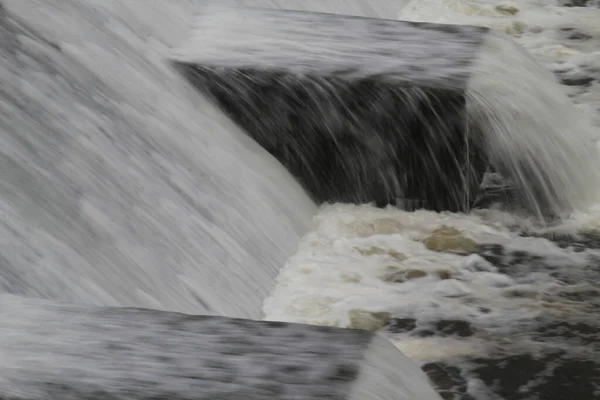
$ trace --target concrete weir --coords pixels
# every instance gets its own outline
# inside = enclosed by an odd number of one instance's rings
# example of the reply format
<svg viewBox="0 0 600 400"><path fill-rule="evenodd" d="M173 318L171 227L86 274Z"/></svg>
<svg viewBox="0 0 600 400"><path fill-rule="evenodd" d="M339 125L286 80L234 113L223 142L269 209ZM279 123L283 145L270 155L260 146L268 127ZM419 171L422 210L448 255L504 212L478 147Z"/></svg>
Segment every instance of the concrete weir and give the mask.
<svg viewBox="0 0 600 400"><path fill-rule="evenodd" d="M281 162L304 186L317 202L373 202L380 206L392 204L408 207L423 207L436 210L467 211L476 197L487 163L477 126L469 123L466 111L466 92L470 67L487 33L485 28L428 24L284 10L248 9L214 6L199 12L195 34L174 53L173 59L192 83L206 93L252 137Z"/></svg>
<svg viewBox="0 0 600 400"><path fill-rule="evenodd" d="M260 318L262 301L273 289L278 271L295 249L317 207L281 165L237 128L169 65L165 55L186 33L191 11L184 7L188 2L155 2L150 6L143 0L108 1L104 0L7 0L0 11L0 238L0 292L89 304L144 307L183 312L210 313L233 317Z"/></svg>
<svg viewBox="0 0 600 400"><path fill-rule="evenodd" d="M526 207L537 215L566 213L587 205L596 193L587 183L599 177L599 167L592 134L554 78L509 38L481 27L433 24L298 11L208 5L199 11L194 34L173 53L172 59L184 75L295 176L316 202L340 202L392 204L407 208L422 207L439 211L468 211L475 200L489 162L505 177L515 183Z"/></svg>
<svg viewBox="0 0 600 400"><path fill-rule="evenodd" d="M102 399L241 400L282 400L286 399L305 400L440 400L423 374L413 362L401 354L391 343L371 332L275 322L265 322L209 316L196 316L145 309L97 307L54 303L3 295L0 301L0 398L16 400L65 399L98 400Z"/></svg>

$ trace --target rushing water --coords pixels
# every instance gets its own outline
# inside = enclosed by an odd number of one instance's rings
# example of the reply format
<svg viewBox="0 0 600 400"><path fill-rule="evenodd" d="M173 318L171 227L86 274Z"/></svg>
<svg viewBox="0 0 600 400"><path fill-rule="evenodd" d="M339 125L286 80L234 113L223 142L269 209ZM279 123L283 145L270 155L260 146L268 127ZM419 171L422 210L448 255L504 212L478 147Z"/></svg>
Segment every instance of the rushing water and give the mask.
<svg viewBox="0 0 600 400"><path fill-rule="evenodd" d="M446 399L531 399L594 398L599 395L600 355L597 351L600 309L599 270L600 240L600 196L595 202L593 194L600 186L596 179L581 181L591 190L582 208L549 227L495 204L512 196L505 183L490 176L478 209L468 215L419 211L410 213L393 209L381 210L366 206L334 205L323 207L314 220L314 228L280 274L275 294L265 302L264 309L268 319L383 330L407 354L421 363ZM563 127L554 131L566 145L584 130L593 137L600 138L597 122L600 108L600 10L594 8L574 8L547 1L516 2L488 1L415 0L402 9L398 18L407 20L482 25L510 35L563 83L563 91L540 83L548 77L529 74L522 62L511 62L511 52L497 52L497 62L486 67L506 70L486 75L485 85L496 85L498 96L514 96L514 107L534 107L537 123ZM504 153L505 161L511 162L510 154L523 154L517 146L530 147L524 153L536 161L544 159L544 137L532 135L527 121L513 133L504 144L514 148ZM538 103L540 98L565 104L565 114L552 115ZM581 122L573 116L563 94L567 93L582 114ZM584 172L588 167L569 157L573 170Z"/></svg>
<svg viewBox="0 0 600 400"><path fill-rule="evenodd" d="M477 210L468 215L338 204L316 208L289 174L192 88L166 61L171 48L186 39L191 14L198 1L186 0L134 0L5 0L0 22L0 133L0 214L0 290L21 295L104 305L139 306L187 312L259 317L260 302L268 294L279 268L285 264L272 295L263 304L265 319L379 330L425 369L445 399L591 399L599 395L600 265L600 198L593 198L599 187L590 159L577 159L559 149L578 147L576 141L600 136L600 12L593 1L500 1L416 0L411 2L377 1L238 1L234 3L427 21L488 26L509 35L564 84L563 88L582 114L579 118L564 94L533 64L526 65L513 48L494 53L473 85L493 91L505 102L514 97L514 107L532 109L533 121L513 121L511 112L498 111L499 124L509 120L516 130L492 137L502 172L510 174L511 160L553 170L550 194L578 209L550 227L505 206L506 183L490 175ZM526 181L513 172L519 191L526 190Z"/></svg>
<svg viewBox="0 0 600 400"><path fill-rule="evenodd" d="M295 249L299 236L304 233L316 208L288 173L272 158L204 100L168 64L164 54L187 33L184 22L189 14L185 2L157 5L141 9L137 2L23 1L5 1L6 12L1 15L0 110L0 182L1 290L15 294L103 305L138 306L187 312L204 312L256 318L280 266Z"/></svg>

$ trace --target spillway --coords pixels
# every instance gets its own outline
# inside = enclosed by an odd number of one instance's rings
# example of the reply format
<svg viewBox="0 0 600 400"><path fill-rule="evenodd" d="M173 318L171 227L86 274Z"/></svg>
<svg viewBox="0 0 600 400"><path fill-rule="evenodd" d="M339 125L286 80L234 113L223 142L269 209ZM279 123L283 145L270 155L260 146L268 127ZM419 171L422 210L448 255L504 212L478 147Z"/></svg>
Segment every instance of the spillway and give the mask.
<svg viewBox="0 0 600 400"><path fill-rule="evenodd" d="M282 167L201 97L164 59L165 51L187 31L180 25L187 15L185 9L166 4L139 11L135 3L62 1L56 2L5 2L1 21L2 31L0 73L2 81L0 167L1 252L0 287L6 292L30 296L104 305L135 306L243 317L260 317L260 303L273 287L277 271L296 247L299 237L307 230L316 206ZM175 28L157 31L158 19Z"/></svg>
<svg viewBox="0 0 600 400"><path fill-rule="evenodd" d="M510 229L524 221L496 210L472 210L473 200L488 162L513 183L530 216L575 214L597 199L598 161L593 132L549 74L510 39L486 28L394 21L405 2L348 0L312 1L227 0L222 5L344 14L328 24L322 14L301 14L318 21L311 30L285 16L283 25L264 23L264 10L216 20L206 19L207 1L191 0L1 0L0 19L0 397L24 400L47 398L202 398L311 399L328 398L372 400L411 399L440 400L420 366L446 398L444 360L488 354L484 343L497 335L518 335L512 328L554 323L556 314L578 327L587 325L594 309L562 302L565 287L580 298L590 292L585 279L595 276L594 251L574 254L521 236ZM375 70L402 56L413 61L381 74L368 72L361 112L340 117L351 95L331 107L333 98L348 88L341 78L304 110L266 105L258 114L271 124L249 124L247 111L227 109L191 74L228 43L214 41L222 27L234 28L255 47L239 46L225 62L248 61L247 49L269 56L252 60L256 70L273 68L301 76L288 53L277 53L283 41L306 47L297 53L323 56L317 63L300 65L319 76L338 55L343 63L385 52ZM332 125L372 146L365 156L343 165L354 154L320 154L319 162L335 164L335 172L354 166L369 176L398 178L406 164L383 171L376 162L396 161L398 122L405 132L429 130L413 174L422 176L408 200L440 212L341 204L317 207L322 201L390 204L400 196L379 190L377 179L352 182L354 177L314 173L314 160L304 168L292 168L278 145L269 148L270 133L291 122L322 134ZM456 148L445 148L449 168L429 165L439 160L426 154L437 132L450 132ZM339 24L356 27L335 45L318 39L324 24L339 34ZM365 20L353 17L369 17L377 38L389 46L360 45ZM485 389L478 381L455 391L485 399L495 388ZM292 156L296 159L336 147L316 141ZM324 81L318 76L318 86L301 79L294 86L309 99ZM488 377L494 370L478 358L464 369ZM539 266L541 256L522 257L532 247L554 258L551 267ZM438 316L477 321L460 331L455 320L437 321ZM222 80L239 92L233 106L240 106L242 80ZM539 346L545 353L557 347L545 335ZM528 344L517 341L501 350L522 351ZM363 62L353 71L333 74L360 74L373 62ZM286 99L285 75L274 80ZM276 31L277 46L259 40ZM415 142L404 145L402 157L411 157ZM498 255L495 240L515 253ZM589 354L570 342L576 358ZM373 140L372 132L389 135L383 142ZM594 383L579 381L581 394ZM395 99L381 109L383 94ZM438 337L432 326L455 338ZM286 39L283 27L298 31ZM397 329L401 336L390 336L385 329ZM402 48L389 36L394 29Z"/></svg>
<svg viewBox="0 0 600 400"><path fill-rule="evenodd" d="M477 197L488 162L517 186L521 202L540 219L547 215L562 215L592 203L598 191L588 183L600 179L600 164L589 122L580 116L554 78L508 37L480 27L410 22L306 12L215 6L211 4L199 11L195 32L172 57L188 78L258 142L286 166L318 203L373 203L379 206L391 204L404 208L424 208L439 211L469 211ZM512 87L498 83L512 81Z"/></svg>

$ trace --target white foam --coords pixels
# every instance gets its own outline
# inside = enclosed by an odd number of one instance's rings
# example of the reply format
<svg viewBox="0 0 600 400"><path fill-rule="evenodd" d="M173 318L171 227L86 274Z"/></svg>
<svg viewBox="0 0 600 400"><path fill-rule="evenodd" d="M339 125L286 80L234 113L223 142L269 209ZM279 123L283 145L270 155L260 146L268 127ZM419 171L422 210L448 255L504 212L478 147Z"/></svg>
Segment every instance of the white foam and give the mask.
<svg viewBox="0 0 600 400"><path fill-rule="evenodd" d="M580 209L575 211L556 226L541 227L533 220L495 210L480 210L468 215L420 211L409 213L393 209L381 210L368 206L335 205L323 207L314 220L315 228L300 242L299 249L280 273L276 290L264 304L266 319L344 326L350 326L349 311L357 309L425 320L456 318L483 325L492 332L504 324L509 326L543 313L581 313L573 303L547 303L544 296L556 289L554 280L546 273L531 274L529 283L518 283L504 275L497 274L492 266L481 263L481 258L428 250L419 240L443 226L453 227L475 242L500 244L510 251L523 250L544 256L557 269L583 266L585 255L565 251L545 239L519 238L517 231L524 230L542 233L575 233L580 230L600 230L600 197L593 197L600 184L588 175L588 165L559 151L564 144L568 150L573 145L558 127L570 132L574 129L586 130L587 137L600 137L598 126L592 127L590 121L600 101L600 87L596 83L583 91L568 93L584 115L578 121L576 113L548 115L541 102L533 105L547 118L540 123L550 126L555 147L549 162L576 166L568 172L574 181L563 174L563 183L572 190L584 189ZM413 0L400 11L398 19L487 26L501 33L509 35L550 70L553 66L572 67L600 65L600 53L596 44L600 39L600 10L557 7L554 1L539 0L513 2L497 1ZM476 339L410 338L401 335L395 338L396 346L413 359L424 361L486 352L486 345ZM559 89L537 86L549 75L519 77L523 55L514 54L520 58L501 73L506 81L476 82L480 85L491 84L505 99L519 92L522 100L539 93L550 97L552 109L569 108L568 99ZM381 280L390 265L394 271L417 269L429 273L427 277L394 284ZM591 36L589 45L567 41L560 34L563 27L574 27ZM511 137L515 144L525 145L524 153L537 157L536 142ZM511 290L529 291L533 296L516 298L504 295ZM363 254L356 249L383 248L381 254ZM450 272L454 279L440 279L435 272L441 270ZM513 51L505 40L491 38L507 51ZM531 93L524 93L515 81L527 86ZM517 7L514 16L506 11L508 6ZM480 307L496 310L488 314L481 312ZM498 53L499 58L511 55ZM507 148L507 152L521 150Z"/></svg>
<svg viewBox="0 0 600 400"><path fill-rule="evenodd" d="M264 303L266 319L345 327L351 327L350 311L386 312L402 318L414 318L424 322L445 319L470 321L493 330L496 325L526 319L545 312L546 304L541 300L545 292L553 290L555 283L546 273L532 275L530 283L517 282L505 275L496 273L495 268L476 255L467 256L430 250L422 241L441 228L453 228L465 238L480 244L491 243L502 245L509 251L527 251L548 256L546 263L557 267L563 265L584 266L585 256L575 253L566 253L545 239L518 237L518 232L511 231L514 222L522 222L524 227L533 227L532 221L516 221L515 217L498 211L484 210L468 215L422 211L406 212L391 208L384 210L367 206L334 205L324 207L314 220L315 229L304 238L296 255L292 257L280 273L276 290ZM395 340L396 344L404 353L417 360L441 359L457 355L466 355L484 348L483 344L472 343L458 346L451 340L436 338ZM424 271L428 276L397 282L386 281L385 276L409 270ZM509 292L519 290L533 293L532 297L510 297ZM468 247L473 243L466 240L461 246ZM481 311L482 307L496 311L489 313ZM599 226L588 221L588 227ZM564 230L570 229L567 223Z"/></svg>
<svg viewBox="0 0 600 400"><path fill-rule="evenodd" d="M473 66L473 75L469 82L467 111L469 117L483 127L483 135L493 164L513 180L541 216L544 207L556 213L588 207L599 198L600 172L600 155L594 147L597 132L588 118L575 108L562 87L556 83L556 79L513 42L500 34L486 36L480 56Z"/></svg>

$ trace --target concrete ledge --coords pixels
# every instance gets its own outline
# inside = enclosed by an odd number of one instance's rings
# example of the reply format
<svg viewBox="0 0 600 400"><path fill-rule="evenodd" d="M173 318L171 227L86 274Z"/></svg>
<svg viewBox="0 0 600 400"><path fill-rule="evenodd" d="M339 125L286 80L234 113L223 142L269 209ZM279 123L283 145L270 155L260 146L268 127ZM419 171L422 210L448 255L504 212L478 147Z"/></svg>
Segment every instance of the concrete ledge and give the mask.
<svg viewBox="0 0 600 400"><path fill-rule="evenodd" d="M439 400L421 370L386 341L370 332L304 325L187 315L143 309L103 308L62 304L3 295L0 300L0 398L15 400L65 399L81 400L110 399L191 399L277 399L312 400L321 399L392 400Z"/></svg>
<svg viewBox="0 0 600 400"><path fill-rule="evenodd" d="M212 97L217 104L253 138L280 161L303 185L317 202L373 202L382 207L391 203L405 207L422 206L436 210L467 211L474 200L487 165L487 158L480 147L480 132L467 122L465 93L470 74L469 69L488 31L484 28L418 23L282 10L207 7L199 14L195 34L173 54L173 60L194 85Z"/></svg>

